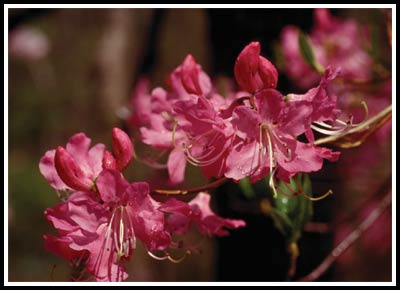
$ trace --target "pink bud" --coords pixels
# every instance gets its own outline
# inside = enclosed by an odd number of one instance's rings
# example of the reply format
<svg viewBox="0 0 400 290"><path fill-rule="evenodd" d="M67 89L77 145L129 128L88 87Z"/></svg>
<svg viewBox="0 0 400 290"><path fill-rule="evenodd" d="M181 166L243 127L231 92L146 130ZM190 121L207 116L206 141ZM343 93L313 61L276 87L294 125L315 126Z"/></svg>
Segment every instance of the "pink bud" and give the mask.
<svg viewBox="0 0 400 290"><path fill-rule="evenodd" d="M188 93L200 95L202 94L202 90L199 83L199 71L200 71L196 62L193 56L189 54L184 60L183 64L182 65L181 75L182 83L184 87Z"/></svg>
<svg viewBox="0 0 400 290"><path fill-rule="evenodd" d="M236 61L234 69L235 77L239 85L242 89L251 93L254 93L263 89L276 88L277 84L278 77L278 73L274 65L268 60L260 55L260 46L259 42L252 42L246 46L239 55Z"/></svg>
<svg viewBox="0 0 400 290"><path fill-rule="evenodd" d="M112 153L105 149L102 161L102 165L104 169L112 169L116 170L117 166L116 161Z"/></svg>
<svg viewBox="0 0 400 290"><path fill-rule="evenodd" d="M133 145L130 138L129 137L125 132L120 129L116 127L112 129L112 145L116 162L116 166L119 171L123 170L128 166L131 161L133 154Z"/></svg>
<svg viewBox="0 0 400 290"><path fill-rule="evenodd" d="M56 150L55 157L54 162L55 160L55 167L59 176L64 183L68 186L74 189L78 190L89 191L93 184L93 181L85 175L81 168L78 165L68 151L65 150L62 146L58 146Z"/></svg>

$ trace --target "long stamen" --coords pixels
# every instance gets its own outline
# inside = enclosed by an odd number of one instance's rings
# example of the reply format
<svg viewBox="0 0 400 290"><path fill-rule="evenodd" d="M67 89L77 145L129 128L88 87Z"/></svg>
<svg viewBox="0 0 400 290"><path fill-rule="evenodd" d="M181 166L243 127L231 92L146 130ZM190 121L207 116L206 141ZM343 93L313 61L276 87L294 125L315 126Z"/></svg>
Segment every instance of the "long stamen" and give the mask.
<svg viewBox="0 0 400 290"><path fill-rule="evenodd" d="M282 182L282 183L285 187L285 188L289 190L292 194L291 196L293 196L297 195L302 192L301 186L300 188L299 185L297 185L298 189L299 190L295 190L289 185L285 182Z"/></svg>
<svg viewBox="0 0 400 290"><path fill-rule="evenodd" d="M167 260L168 258L168 256L167 255L159 257L160 256L157 256L150 251L148 251L146 252L150 255L149 256L157 260Z"/></svg>
<svg viewBox="0 0 400 290"><path fill-rule="evenodd" d="M338 129L333 130L329 130L317 127L316 125L312 124L311 127L314 130L318 132L323 134L332 136L334 135L338 135L344 132L349 129L349 127L345 127Z"/></svg>
<svg viewBox="0 0 400 290"><path fill-rule="evenodd" d="M109 251L112 249L109 249L107 245L110 237L111 235L111 231L112 225L114 218L116 210L117 209L114 209L107 228L105 235L106 237L100 249L101 249L99 254L95 262L95 267L94 265L95 273L97 274L101 267L101 262L103 258L103 255L105 247L107 247L106 250Z"/></svg>
<svg viewBox="0 0 400 290"><path fill-rule="evenodd" d="M136 240L134 228L130 217L128 212L126 211L125 211L129 224L128 230L129 229L130 231L129 244L132 249L134 249L136 246Z"/></svg>
<svg viewBox="0 0 400 290"><path fill-rule="evenodd" d="M312 201L318 201L323 199L329 196L329 195L333 194L333 191L332 190L328 190L324 195L317 197L312 197L306 194L305 192L301 191L301 194L308 199Z"/></svg>
<svg viewBox="0 0 400 290"><path fill-rule="evenodd" d="M212 164L218 160L226 151L226 150L229 146L221 150L214 156L213 155L214 151L215 153L217 149L217 147L213 145L212 144L216 142L221 135L218 133L216 133L209 142L208 148L208 152L200 156L193 156L188 147L188 145L185 149L185 154L187 161L191 164L195 166L207 166ZM209 134L210 130L204 134ZM193 146L193 142L191 145Z"/></svg>
<svg viewBox="0 0 400 290"><path fill-rule="evenodd" d="M267 139L268 146L269 160L269 168L270 172L269 183L270 188L273 190L273 197L276 198L277 198L278 194L277 192L275 183L274 179L274 175L276 171L276 166L273 170L274 164L273 148L271 138L267 128L266 127L265 131Z"/></svg>
<svg viewBox="0 0 400 290"><path fill-rule="evenodd" d="M165 256L158 256L153 253L150 251L147 252L151 257L157 260L168 260L174 263L179 263L183 261L187 256L191 254L191 251L189 250L187 250L181 258L176 259L172 257L171 256L168 252L165 252Z"/></svg>
<svg viewBox="0 0 400 290"><path fill-rule="evenodd" d="M176 132L178 124L178 121L176 120L174 120L172 131L172 143L175 149L177 149L183 151L185 150L185 147L178 146L176 142Z"/></svg>

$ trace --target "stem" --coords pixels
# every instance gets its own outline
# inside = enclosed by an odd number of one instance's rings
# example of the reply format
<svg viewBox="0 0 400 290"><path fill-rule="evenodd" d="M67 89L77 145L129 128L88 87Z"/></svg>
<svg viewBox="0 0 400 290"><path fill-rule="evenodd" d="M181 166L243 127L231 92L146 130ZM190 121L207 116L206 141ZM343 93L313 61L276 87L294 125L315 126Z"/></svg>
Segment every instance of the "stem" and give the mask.
<svg viewBox="0 0 400 290"><path fill-rule="evenodd" d="M297 259L299 255L299 250L298 246L296 242L291 242L288 249L290 254L290 266L288 272L288 277L291 278L295 275L296 271L296 267Z"/></svg>
<svg viewBox="0 0 400 290"><path fill-rule="evenodd" d="M172 195L185 195L191 193L195 193L203 191L206 191L217 187L228 181L228 178L224 177L215 181L202 186L189 189L175 189L177 190L171 189L173 190L165 189L154 189L151 191L157 194Z"/></svg>
<svg viewBox="0 0 400 290"><path fill-rule="evenodd" d="M384 197L378 207L373 210L365 220L340 243L333 250L322 262L319 266L306 276L297 281L304 282L311 282L316 280L323 274L324 274L337 258L349 248L361 235L365 231L375 222L391 203L392 197L391 198L392 191L390 190L388 194Z"/></svg>
<svg viewBox="0 0 400 290"><path fill-rule="evenodd" d="M377 123L377 125L357 142L348 146L347 148L354 147L361 145L364 140L373 132L380 127L391 117L392 111L392 104L387 107L379 113L355 127L350 129L344 133L339 135L330 136L316 140L313 144L318 145L334 142L348 135L362 132L369 129L372 124Z"/></svg>

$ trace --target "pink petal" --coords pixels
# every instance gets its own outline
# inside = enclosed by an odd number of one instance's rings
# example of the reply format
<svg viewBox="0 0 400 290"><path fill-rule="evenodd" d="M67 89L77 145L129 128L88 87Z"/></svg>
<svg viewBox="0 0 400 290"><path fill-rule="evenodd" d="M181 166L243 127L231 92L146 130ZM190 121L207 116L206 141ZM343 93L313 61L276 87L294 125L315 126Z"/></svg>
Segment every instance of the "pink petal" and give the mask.
<svg viewBox="0 0 400 290"><path fill-rule="evenodd" d="M138 183L132 183L126 190L130 198L128 205L126 209L132 221L133 226L135 230L135 234L150 251L159 250L163 250L169 247L171 240L170 236L166 231L164 227L164 214L158 210L159 204L150 197L148 184L143 182Z"/></svg>
<svg viewBox="0 0 400 290"><path fill-rule="evenodd" d="M280 92L274 89L266 89L259 92L255 95L254 100L259 111L260 116L265 120L266 120L270 123L278 122L282 113L281 113L285 105L284 101L283 96Z"/></svg>
<svg viewBox="0 0 400 290"><path fill-rule="evenodd" d="M268 174L269 166L269 159L267 153L262 154L260 150L259 143L255 141L247 143L242 142L235 145L227 158L226 163L226 168L225 177L233 179L237 181L243 178L251 176L252 181L255 181L263 177Z"/></svg>
<svg viewBox="0 0 400 290"><path fill-rule="evenodd" d="M45 235L43 236L45 243L45 249L50 252L60 257L69 261L73 260L73 259L82 257L84 255L84 251L78 251L74 250L69 247L71 243L71 239L67 237L60 237L60 238L49 235Z"/></svg>
<svg viewBox="0 0 400 290"><path fill-rule="evenodd" d="M191 214L191 210L189 205L186 203L182 201L178 200L174 198L170 198L158 208L161 212L162 211L170 213L178 214L186 216L188 216Z"/></svg>
<svg viewBox="0 0 400 290"><path fill-rule="evenodd" d="M168 158L167 164L168 168L169 178L172 184L174 184L181 183L184 179L185 170L186 166L186 159L185 155L183 151L178 149L173 149L175 150L172 150Z"/></svg>
<svg viewBox="0 0 400 290"><path fill-rule="evenodd" d="M91 142L91 139L87 137L84 133L77 133L70 137L66 146L66 149L79 165L84 173L89 176L94 174L93 173L87 161L87 156Z"/></svg>
<svg viewBox="0 0 400 290"><path fill-rule="evenodd" d="M101 172L96 181L96 185L101 198L105 203L116 204L125 200L125 191L129 184L122 176L120 172L115 170L110 170L106 169Z"/></svg>
<svg viewBox="0 0 400 290"><path fill-rule="evenodd" d="M150 82L147 78L141 77L137 82L131 97L131 102L132 114L130 118L129 123L133 128L137 127L142 126L148 123L151 110L151 99L149 93L149 88Z"/></svg>
<svg viewBox="0 0 400 290"><path fill-rule="evenodd" d="M61 179L58 174L56 169L54 159L56 150L50 150L45 153L45 154L41 159L39 163L39 168L41 173L45 178L50 185L57 190L71 190L71 188L66 185Z"/></svg>
<svg viewBox="0 0 400 290"><path fill-rule="evenodd" d="M259 137L259 128L262 121L260 115L254 110L250 108L243 106L239 106L234 109L232 116L233 116L231 123L234 129L236 135L243 139L255 139Z"/></svg>
<svg viewBox="0 0 400 290"><path fill-rule="evenodd" d="M92 170L93 174L93 178L97 177L100 172L102 171L103 167L102 168L103 162L103 155L105 151L105 145L103 144L97 144L91 148L88 152L88 155L87 160L89 165Z"/></svg>
<svg viewBox="0 0 400 290"><path fill-rule="evenodd" d="M233 229L240 227L245 226L245 222L241 220L224 219L218 216L211 210L210 205L210 200L211 198L209 194L202 192L200 192L193 200L189 202L193 212L195 213L193 217L194 221L197 225L200 232L209 236L215 235L222 236L229 234L224 228L225 227Z"/></svg>

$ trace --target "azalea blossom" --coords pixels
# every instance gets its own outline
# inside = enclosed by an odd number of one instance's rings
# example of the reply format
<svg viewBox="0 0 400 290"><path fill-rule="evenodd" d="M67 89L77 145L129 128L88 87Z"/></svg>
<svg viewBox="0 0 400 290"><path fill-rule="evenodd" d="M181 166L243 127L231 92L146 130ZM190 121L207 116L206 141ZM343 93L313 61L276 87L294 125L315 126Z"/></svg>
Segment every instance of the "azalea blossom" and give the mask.
<svg viewBox="0 0 400 290"><path fill-rule="evenodd" d="M61 146L59 146L55 149L47 151L40 161L39 166L40 171L51 186L57 190L89 190L93 189L95 179L102 170L102 161L105 148L105 145L100 143L95 145L89 149L92 140L83 133L78 133L70 137L65 149Z"/></svg>
<svg viewBox="0 0 400 290"><path fill-rule="evenodd" d="M234 110L232 122L237 136L234 147L227 159L227 171L224 176L238 180L248 176L254 182L270 174L270 185L274 189L273 177L277 171L277 177L286 182L298 172L309 172L321 169L324 157L333 160L337 159L337 155L318 147L298 141L296 137L304 133L310 125L313 109L307 101L285 102L283 95L274 89L259 91L254 97L255 109L243 106L238 107Z"/></svg>
<svg viewBox="0 0 400 290"><path fill-rule="evenodd" d="M112 144L114 155L105 149L105 145L100 143L89 149L92 140L83 133L78 133L70 137L66 147L59 146L55 149L47 151L40 161L39 166L40 171L51 186L57 190L63 190L70 191L74 190L85 191L95 191L94 184L95 180L103 168L108 168L117 169L121 171L131 162L133 154L133 145L128 135L119 128L113 128L112 133Z"/></svg>
<svg viewBox="0 0 400 290"><path fill-rule="evenodd" d="M227 109L230 105L227 100L213 91L210 79L196 62L193 56L188 55L180 66L173 70L168 79L169 91L159 87L154 89L149 97L144 94L139 94L142 87L141 83L134 96L139 108L146 107L141 117L136 113L132 120L141 119L144 125L140 129L142 141L155 149L169 151L166 167L168 171L171 184L183 182L187 162L203 167L206 176L222 176L223 172L221 156L226 150L226 136L232 134L231 126L220 118L213 120L220 110ZM160 163L154 166L160 168ZM202 116L199 114L207 114Z"/></svg>
<svg viewBox="0 0 400 290"><path fill-rule="evenodd" d="M46 217L58 231L60 237L45 235L46 248L60 256L69 260L79 257L85 264L88 271L99 281L123 281L128 276L122 262L129 260L138 238L150 252L167 249L171 241L169 233L164 230L164 215L158 210L159 204L149 196L149 185L144 182L128 183L117 170L107 170L102 171L97 179L96 184L99 192L99 196L82 192L74 192L67 201L45 211Z"/></svg>
<svg viewBox="0 0 400 290"><path fill-rule="evenodd" d="M324 8L319 8L314 10L314 20L315 24L309 36L315 57L316 61L325 67L330 66L335 69L341 68L341 78L354 79L368 79L372 71L372 61L366 49L368 48L370 40L366 29L353 20L349 19L342 19L331 15L328 9ZM319 77L317 73L303 60L298 43L298 38L299 32L297 27L290 25L284 27L281 33L281 41L282 53L285 60L285 70L288 75L295 83L299 88L308 89L318 83Z"/></svg>
<svg viewBox="0 0 400 290"><path fill-rule="evenodd" d="M211 198L210 195L204 192L199 192L197 196L188 203L172 198L160 206L158 209L169 214L166 220L166 229L172 234L184 234L188 232L193 224L196 224L199 232L210 237L215 235L218 236L225 236L230 233L224 228L233 229L245 226L245 222L243 220L229 219L223 218L215 214L210 207L210 202Z"/></svg>

